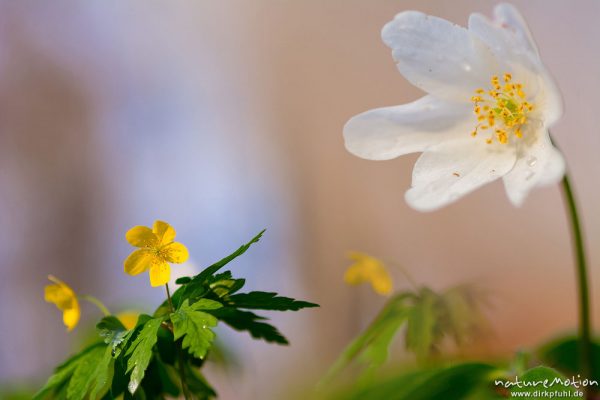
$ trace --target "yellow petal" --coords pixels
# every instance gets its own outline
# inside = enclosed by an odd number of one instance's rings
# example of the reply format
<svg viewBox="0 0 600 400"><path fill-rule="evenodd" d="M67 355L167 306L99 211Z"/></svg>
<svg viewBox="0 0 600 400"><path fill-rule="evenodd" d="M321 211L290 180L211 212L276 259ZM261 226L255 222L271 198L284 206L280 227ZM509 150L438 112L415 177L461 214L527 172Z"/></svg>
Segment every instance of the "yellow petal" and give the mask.
<svg viewBox="0 0 600 400"><path fill-rule="evenodd" d="M152 265L154 259L154 255L147 250L143 249L133 251L124 262L124 269L127 274L132 275L136 275L141 273L149 269Z"/></svg>
<svg viewBox="0 0 600 400"><path fill-rule="evenodd" d="M126 311L118 314L117 317L119 320L127 330L131 330L132 329L136 326L139 315L139 313Z"/></svg>
<svg viewBox="0 0 600 400"><path fill-rule="evenodd" d="M143 226L135 226L127 231L126 236L126 240L132 245L136 247L152 247L157 245L159 241L157 237L150 228Z"/></svg>
<svg viewBox="0 0 600 400"><path fill-rule="evenodd" d="M381 295L389 295L392 291L393 287L392 280L386 268L384 263L377 259L364 253L354 252L349 254L349 258L355 261L355 263L349 267L344 276L344 279L347 284L353 285L357 285L364 282L369 282L375 292Z"/></svg>
<svg viewBox="0 0 600 400"><path fill-rule="evenodd" d="M175 242L165 246L161 251L162 254L164 254L165 260L172 263L177 263L177 264L185 262L189 258L189 254L187 248L182 243Z"/></svg>
<svg viewBox="0 0 600 400"><path fill-rule="evenodd" d="M163 221L158 220L153 223L153 231L162 245L170 243L174 241L176 234L174 228L167 223Z"/></svg>
<svg viewBox="0 0 600 400"><path fill-rule="evenodd" d="M168 263L164 262L160 263L154 263L150 269L150 278L151 286L155 287L159 286L164 285L169 281L170 277L170 267Z"/></svg>
<svg viewBox="0 0 600 400"><path fill-rule="evenodd" d="M71 307L74 299L76 299L76 296L73 290L66 284L53 276L49 276L48 279L56 283L45 286L45 294L44 292L45 301L53 303L58 307L61 311Z"/></svg>
<svg viewBox="0 0 600 400"><path fill-rule="evenodd" d="M73 330L78 323L80 318L80 308L79 304L75 298L75 301L72 308L68 309L63 312L63 321L66 326L68 331Z"/></svg>
<svg viewBox="0 0 600 400"><path fill-rule="evenodd" d="M387 271L383 271L385 272L375 275L371 279L371 284L374 291L381 295L389 295L392 291L392 281Z"/></svg>
<svg viewBox="0 0 600 400"><path fill-rule="evenodd" d="M350 267L346 271L344 276L344 280L347 284L352 285L357 285L364 282L366 278L360 265L355 264Z"/></svg>

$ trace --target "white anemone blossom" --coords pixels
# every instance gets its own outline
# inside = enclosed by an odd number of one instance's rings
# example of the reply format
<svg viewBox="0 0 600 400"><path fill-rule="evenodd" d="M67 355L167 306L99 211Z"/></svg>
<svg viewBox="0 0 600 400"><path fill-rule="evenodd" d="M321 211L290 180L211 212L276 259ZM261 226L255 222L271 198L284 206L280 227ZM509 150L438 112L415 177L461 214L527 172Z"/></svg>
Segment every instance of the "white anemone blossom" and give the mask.
<svg viewBox="0 0 600 400"><path fill-rule="evenodd" d="M532 188L558 182L565 173L565 163L559 151L552 145L548 130L562 115L562 101L558 89L541 61L536 45L523 18L512 5L502 4L496 7L493 21L478 13L470 15L467 29L439 18L412 11L402 12L382 28L382 39L392 50L393 57L401 74L413 84L426 92L425 96L409 104L373 109L351 118L344 127L345 144L348 151L360 157L373 160L386 160L414 152L423 152L415 165L412 176L412 186L405 194L407 203L417 210L426 211L434 210L451 203L481 186L502 177L510 202L519 207Z"/></svg>

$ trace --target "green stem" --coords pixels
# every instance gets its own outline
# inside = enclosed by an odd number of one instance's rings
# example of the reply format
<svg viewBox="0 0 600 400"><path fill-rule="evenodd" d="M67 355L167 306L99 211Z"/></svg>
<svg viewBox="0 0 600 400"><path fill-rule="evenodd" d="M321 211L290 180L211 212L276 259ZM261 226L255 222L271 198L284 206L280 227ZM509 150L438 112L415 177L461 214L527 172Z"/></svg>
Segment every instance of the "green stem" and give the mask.
<svg viewBox="0 0 600 400"><path fill-rule="evenodd" d="M88 295L84 295L79 297L81 298L81 299L89 302L93 304L98 307L105 316L110 316L111 314L107 307L98 299L96 297Z"/></svg>
<svg viewBox="0 0 600 400"><path fill-rule="evenodd" d="M185 373L184 356L181 346L181 341L175 341L176 350L178 359L180 379L181 379L181 384L184 397L187 400L192 398L186 383L185 377ZM167 295L168 302L171 312L174 313L175 311L172 300L168 284L169 283L165 284Z"/></svg>
<svg viewBox="0 0 600 400"><path fill-rule="evenodd" d="M562 183L565 204L571 225L571 232L576 260L578 289L579 289L579 341L580 363L581 371L583 379L593 379L593 360L591 356L591 333L590 300L586 256L582 229L574 193L570 181L569 175L565 172ZM588 399L590 395L588 392Z"/></svg>

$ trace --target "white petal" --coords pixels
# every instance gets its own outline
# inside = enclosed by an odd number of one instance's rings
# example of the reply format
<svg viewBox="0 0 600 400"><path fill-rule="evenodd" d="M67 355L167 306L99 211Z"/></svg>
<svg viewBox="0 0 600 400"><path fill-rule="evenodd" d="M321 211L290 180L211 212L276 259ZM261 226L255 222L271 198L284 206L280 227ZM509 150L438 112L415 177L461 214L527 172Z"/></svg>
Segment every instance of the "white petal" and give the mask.
<svg viewBox="0 0 600 400"><path fill-rule="evenodd" d="M382 40L392 49L392 53L401 73L415 85L437 97L456 101L469 102L475 88L488 86L490 77L501 73L502 67L483 42L464 28L442 19L414 11L408 11L399 14L382 29Z"/></svg>
<svg viewBox="0 0 600 400"><path fill-rule="evenodd" d="M519 13L511 4L501 4L495 8L495 20L491 21L481 14L471 14L469 21L469 31L486 43L498 59L506 60L507 72L511 72L515 81L525 84L525 88L528 95L533 95L536 108L540 111L543 124L548 128L562 116L563 110L561 95L556 84L541 61L537 47L523 17Z"/></svg>
<svg viewBox="0 0 600 400"><path fill-rule="evenodd" d="M516 155L511 147L498 144L487 145L481 138L470 138L450 141L429 149L420 157L414 166L412 188L406 192L405 198L410 206L420 211L432 211L449 204L485 184L493 181L510 171L514 164Z"/></svg>
<svg viewBox="0 0 600 400"><path fill-rule="evenodd" d="M535 104L542 114L542 121L546 129L550 127L562 117L563 113L563 105L562 96L554 80L543 65L538 69L540 91L536 97Z"/></svg>
<svg viewBox="0 0 600 400"><path fill-rule="evenodd" d="M536 44L524 18L514 6L508 3L504 3L496 6L494 10L495 17L503 27L512 31L516 37L520 45L528 51L533 53L539 57L539 53Z"/></svg>
<svg viewBox="0 0 600 400"><path fill-rule="evenodd" d="M467 104L449 103L430 96L426 96L416 101L404 105L374 109L357 115L350 119L344 127L344 133L345 145L348 151L357 156L372 160L388 160L405 154L424 151L427 147L437 144L454 136L459 135L467 136L474 125L471 109Z"/></svg>
<svg viewBox="0 0 600 400"><path fill-rule="evenodd" d="M514 31L509 29L502 21L498 20L491 21L484 15L477 13L470 14L468 25L470 32L486 43L497 58L504 60L508 63L513 64L519 64L523 65L532 71L536 70L537 66L540 62L537 53L533 53L528 46L523 46L520 40L516 35ZM509 73L514 71L505 71Z"/></svg>
<svg viewBox="0 0 600 400"><path fill-rule="evenodd" d="M537 133L538 140L522 151L519 155L513 169L503 177L505 188L510 201L516 206L521 206L530 190L536 187L557 183L563 176L565 172L565 162L560 152L551 143L548 133L546 131Z"/></svg>

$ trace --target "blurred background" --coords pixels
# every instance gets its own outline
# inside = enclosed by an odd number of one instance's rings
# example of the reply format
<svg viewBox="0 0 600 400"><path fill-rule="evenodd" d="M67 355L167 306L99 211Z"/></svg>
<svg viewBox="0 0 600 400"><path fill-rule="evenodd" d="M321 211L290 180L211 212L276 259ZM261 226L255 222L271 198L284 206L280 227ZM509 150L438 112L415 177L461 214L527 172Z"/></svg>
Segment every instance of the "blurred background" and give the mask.
<svg viewBox="0 0 600 400"><path fill-rule="evenodd" d="M240 383L222 376L217 386L223 399L277 399L293 386L313 382L372 317L384 301L366 288L346 288L342 279L348 249L363 251L402 264L418 282L439 289L462 282L476 283L490 293L494 334L480 339L489 355L503 356L575 328L577 320L574 277L568 231L558 186L534 191L521 209L511 207L499 181L440 211L424 215L408 208L403 199L417 154L386 162L370 162L351 156L343 147L342 127L348 118L367 109L412 101L422 94L401 77L380 37L380 29L398 12L413 8L465 25L470 11L491 14L495 1L316 0L294 1L66 1L4 0L0 2L0 320L0 384L42 384L56 364L77 346L80 331L66 333L58 310L43 301L43 288L50 272L68 282L76 291L101 297L111 309L136 308L149 313L163 296L163 290L149 287L147 276L131 277L122 272L122 262L131 249L123 237L128 228L162 219L170 222L191 251L191 263L172 269L177 274L190 273L226 255L266 226L265 238L232 266L234 274L247 276L250 288L276 291L322 304L322 308L271 317L293 344L287 348L252 342L248 335L219 331L242 360ZM594 1L514 1L529 22L546 64L564 92L566 113L553 132L571 167L588 236L594 295L600 290L600 186L598 94L600 90L600 25L596 23L600 2ZM82 326L98 318L97 310L84 303ZM393 270L398 289L408 287L399 270Z"/></svg>

